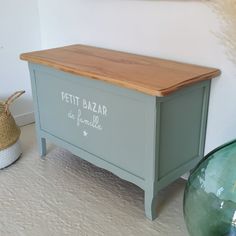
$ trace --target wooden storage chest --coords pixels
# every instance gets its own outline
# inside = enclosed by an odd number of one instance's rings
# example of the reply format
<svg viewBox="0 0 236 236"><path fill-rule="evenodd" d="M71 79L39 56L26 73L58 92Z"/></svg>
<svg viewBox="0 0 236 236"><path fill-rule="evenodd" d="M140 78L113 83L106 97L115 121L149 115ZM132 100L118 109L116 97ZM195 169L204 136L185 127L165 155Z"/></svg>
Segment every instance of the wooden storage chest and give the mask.
<svg viewBox="0 0 236 236"><path fill-rule="evenodd" d="M145 212L148 219L153 219L157 216L156 209L156 203L159 190L193 168L203 156L210 86L211 79L220 74L219 70L210 68L109 50L82 45L73 45L64 47L22 54L21 59L29 61L29 65L34 103L37 132L40 153L43 157L46 153L46 138L65 148L84 159L100 167L104 168L142 188L145 192Z"/></svg>

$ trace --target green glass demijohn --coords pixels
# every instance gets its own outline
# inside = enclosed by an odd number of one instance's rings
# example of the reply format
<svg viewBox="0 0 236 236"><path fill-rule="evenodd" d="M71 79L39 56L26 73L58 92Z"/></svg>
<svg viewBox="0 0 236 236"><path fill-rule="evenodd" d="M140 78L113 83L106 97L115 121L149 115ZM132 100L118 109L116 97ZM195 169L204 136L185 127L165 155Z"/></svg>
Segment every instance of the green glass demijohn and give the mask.
<svg viewBox="0 0 236 236"><path fill-rule="evenodd" d="M184 215L187 228L190 236L236 236L236 140L235 140L216 149L207 155L197 166L193 171L190 176L187 183L184 195Z"/></svg>

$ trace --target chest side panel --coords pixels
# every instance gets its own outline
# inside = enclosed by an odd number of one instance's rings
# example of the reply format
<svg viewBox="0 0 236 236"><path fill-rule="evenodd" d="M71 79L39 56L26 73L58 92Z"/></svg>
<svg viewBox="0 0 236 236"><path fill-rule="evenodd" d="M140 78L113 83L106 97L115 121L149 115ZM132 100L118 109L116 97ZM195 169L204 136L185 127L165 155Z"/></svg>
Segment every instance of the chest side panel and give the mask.
<svg viewBox="0 0 236 236"><path fill-rule="evenodd" d="M160 129L159 154L159 179L164 177L193 162L199 161L203 154L206 126L206 119L208 107L209 87L209 83L208 82L200 83L192 87L181 92L176 93L176 95L166 99L165 101L161 103L160 120L161 124Z"/></svg>

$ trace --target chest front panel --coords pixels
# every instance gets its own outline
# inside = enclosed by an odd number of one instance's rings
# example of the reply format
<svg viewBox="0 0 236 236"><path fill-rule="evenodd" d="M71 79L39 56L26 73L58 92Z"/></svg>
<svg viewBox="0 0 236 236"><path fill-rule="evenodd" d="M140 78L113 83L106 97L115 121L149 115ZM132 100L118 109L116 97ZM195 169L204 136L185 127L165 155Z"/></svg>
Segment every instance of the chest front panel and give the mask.
<svg viewBox="0 0 236 236"><path fill-rule="evenodd" d="M82 77L76 77L63 73L63 75L57 73L50 70L36 70L35 75L40 125L41 129L75 146L115 165L139 177L144 178L143 168L145 160L146 147L146 125L148 121L146 119L149 107L150 96L137 93L134 91L128 92L106 84L99 81L92 80L93 86L90 85L90 81Z"/></svg>

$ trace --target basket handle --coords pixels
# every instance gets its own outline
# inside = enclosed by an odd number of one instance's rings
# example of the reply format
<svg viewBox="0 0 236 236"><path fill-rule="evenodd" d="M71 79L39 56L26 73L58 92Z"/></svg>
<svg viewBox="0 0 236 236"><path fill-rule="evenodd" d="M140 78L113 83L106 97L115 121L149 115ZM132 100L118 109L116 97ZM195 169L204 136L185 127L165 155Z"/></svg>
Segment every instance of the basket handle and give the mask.
<svg viewBox="0 0 236 236"><path fill-rule="evenodd" d="M10 104L11 104L19 97L24 93L26 92L22 90L23 91L18 91L13 94L4 102L5 110L6 114L9 115L10 113L9 108Z"/></svg>

